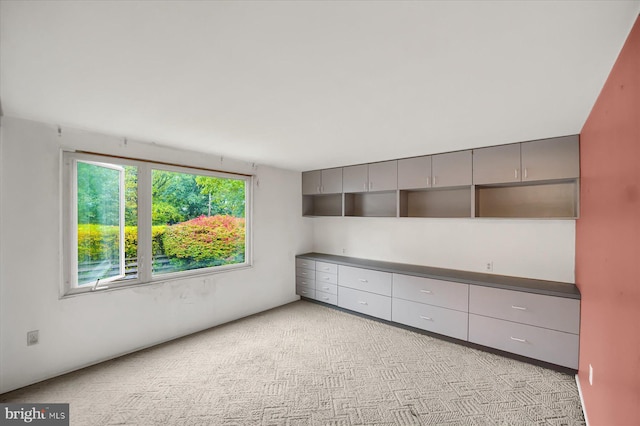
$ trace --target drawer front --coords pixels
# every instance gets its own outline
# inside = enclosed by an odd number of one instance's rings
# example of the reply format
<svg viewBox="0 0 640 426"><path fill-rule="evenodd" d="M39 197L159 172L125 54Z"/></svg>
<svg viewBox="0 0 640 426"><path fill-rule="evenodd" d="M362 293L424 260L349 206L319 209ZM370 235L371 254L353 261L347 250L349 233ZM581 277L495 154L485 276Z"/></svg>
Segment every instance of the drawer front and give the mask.
<svg viewBox="0 0 640 426"><path fill-rule="evenodd" d="M315 278L318 283L324 283L337 284L337 275L335 274L316 271L315 274Z"/></svg>
<svg viewBox="0 0 640 426"><path fill-rule="evenodd" d="M432 305L465 312L468 312L468 299L469 285L465 284L412 276L397 274L393 274L393 297Z"/></svg>
<svg viewBox="0 0 640 426"><path fill-rule="evenodd" d="M301 268L315 270L316 261L312 260L298 258L297 260L296 258L296 268Z"/></svg>
<svg viewBox="0 0 640 426"><path fill-rule="evenodd" d="M500 320L473 314L469 314L469 341L475 343L559 365L575 369L578 367L579 339L578 335Z"/></svg>
<svg viewBox="0 0 640 426"><path fill-rule="evenodd" d="M337 305L337 294L333 294L324 292L322 291L316 290L315 297L316 300L326 303L334 305Z"/></svg>
<svg viewBox="0 0 640 426"><path fill-rule="evenodd" d="M394 297L392 303L392 321L429 331L467 341L468 336L468 313L419 303L400 299Z"/></svg>
<svg viewBox="0 0 640 426"><path fill-rule="evenodd" d="M391 320L391 298L389 297L353 289L344 287L338 287L338 306L375 317L387 320Z"/></svg>
<svg viewBox="0 0 640 426"><path fill-rule="evenodd" d="M311 279L315 279L315 271L304 268L297 267L296 270L296 276Z"/></svg>
<svg viewBox="0 0 640 426"><path fill-rule="evenodd" d="M357 268L340 265L338 268L338 284L342 286L374 293L386 296L391 296L392 278L392 274L367 269Z"/></svg>
<svg viewBox="0 0 640 426"><path fill-rule="evenodd" d="M297 285L296 288L296 294L300 295L301 296L313 299L315 299L315 290L312 288L304 286L301 286Z"/></svg>
<svg viewBox="0 0 640 426"><path fill-rule="evenodd" d="M322 282L316 282L316 286L315 287L316 291L321 292L337 295L337 285L335 284L330 284Z"/></svg>
<svg viewBox="0 0 640 426"><path fill-rule="evenodd" d="M296 278L296 285L299 286L303 286L308 287L312 289L315 289L316 285L315 280L298 276Z"/></svg>
<svg viewBox="0 0 640 426"><path fill-rule="evenodd" d="M316 261L315 264L315 270L318 271L331 274L337 274L338 272L338 268L336 264L334 264L323 262Z"/></svg>
<svg viewBox="0 0 640 426"><path fill-rule="evenodd" d="M469 312L495 318L503 319L524 324L532 325L575 334L579 334L580 312L580 300L570 299L552 296L548 296L479 286L470 286Z"/></svg>

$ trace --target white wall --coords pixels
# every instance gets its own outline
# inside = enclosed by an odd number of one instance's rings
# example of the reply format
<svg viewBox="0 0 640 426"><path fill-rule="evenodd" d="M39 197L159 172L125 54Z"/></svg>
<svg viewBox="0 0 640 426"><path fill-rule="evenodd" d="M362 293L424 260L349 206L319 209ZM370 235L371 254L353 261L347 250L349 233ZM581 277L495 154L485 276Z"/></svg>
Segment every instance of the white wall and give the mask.
<svg viewBox="0 0 640 426"><path fill-rule="evenodd" d="M493 262L493 273L497 274L574 283L575 229L575 220L450 219L325 217L314 219L314 251L325 253L389 261L479 272L485 272L486 262Z"/></svg>
<svg viewBox="0 0 640 426"><path fill-rule="evenodd" d="M312 227L310 221L301 217L300 173L244 163L198 153L174 150L150 144L124 140L120 138L64 128L60 137L55 126L3 116L1 130L0 201L0 393L148 346L287 303L296 300L294 280L294 255L312 249ZM61 261L61 218L60 149L64 147L257 175L254 186L253 235L253 268L119 290L101 292L60 299ZM40 329L40 344L26 347L26 332Z"/></svg>

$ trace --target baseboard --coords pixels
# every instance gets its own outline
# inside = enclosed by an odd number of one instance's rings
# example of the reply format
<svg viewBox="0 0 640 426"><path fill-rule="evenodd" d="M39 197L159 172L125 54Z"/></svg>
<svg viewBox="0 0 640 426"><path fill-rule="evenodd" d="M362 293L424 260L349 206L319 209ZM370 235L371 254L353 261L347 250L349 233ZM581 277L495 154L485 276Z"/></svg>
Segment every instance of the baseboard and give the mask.
<svg viewBox="0 0 640 426"><path fill-rule="evenodd" d="M576 374L575 377L577 387L579 394L581 406L585 420L585 422L586 426L589 426L589 423L585 405L584 401L580 382L578 374Z"/></svg>

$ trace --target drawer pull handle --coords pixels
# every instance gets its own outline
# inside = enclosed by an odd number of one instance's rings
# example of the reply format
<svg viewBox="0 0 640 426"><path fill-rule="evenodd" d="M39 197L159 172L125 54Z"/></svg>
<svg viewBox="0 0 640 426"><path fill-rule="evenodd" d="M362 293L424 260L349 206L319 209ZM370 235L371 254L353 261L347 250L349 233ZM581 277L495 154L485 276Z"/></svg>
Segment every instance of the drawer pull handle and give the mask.
<svg viewBox="0 0 640 426"><path fill-rule="evenodd" d="M368 303L364 301L360 301L357 303L364 305L368 305Z"/></svg>
<svg viewBox="0 0 640 426"><path fill-rule="evenodd" d="M305 272L301 272L301 275L307 275L307 273Z"/></svg>
<svg viewBox="0 0 640 426"><path fill-rule="evenodd" d="M324 300L328 301L330 299L327 297L323 297L323 301Z"/></svg>
<svg viewBox="0 0 640 426"><path fill-rule="evenodd" d="M510 339L521 343L527 343L526 339L522 339L514 337L511 336Z"/></svg>
<svg viewBox="0 0 640 426"><path fill-rule="evenodd" d="M326 276L322 278L326 279L324 280L330 280L330 277Z"/></svg>
<svg viewBox="0 0 640 426"><path fill-rule="evenodd" d="M512 305L511 307L514 309L519 310L521 310L524 311L528 309L525 307L518 306Z"/></svg>
<svg viewBox="0 0 640 426"><path fill-rule="evenodd" d="M330 288L326 286L322 288L325 290L329 290Z"/></svg>
<svg viewBox="0 0 640 426"><path fill-rule="evenodd" d="M363 279L359 279L360 282L367 283L368 281L369 280Z"/></svg>
<svg viewBox="0 0 640 426"><path fill-rule="evenodd" d="M421 289L420 292L427 294L432 294L432 291L428 290Z"/></svg>
<svg viewBox="0 0 640 426"><path fill-rule="evenodd" d="M420 315L420 318L425 320L432 321L433 319L429 317Z"/></svg>
<svg viewBox="0 0 640 426"><path fill-rule="evenodd" d="M301 291L302 294L306 294L308 292L306 291Z"/></svg>
<svg viewBox="0 0 640 426"><path fill-rule="evenodd" d="M323 269L327 271L331 270L330 269L329 267L324 267Z"/></svg>

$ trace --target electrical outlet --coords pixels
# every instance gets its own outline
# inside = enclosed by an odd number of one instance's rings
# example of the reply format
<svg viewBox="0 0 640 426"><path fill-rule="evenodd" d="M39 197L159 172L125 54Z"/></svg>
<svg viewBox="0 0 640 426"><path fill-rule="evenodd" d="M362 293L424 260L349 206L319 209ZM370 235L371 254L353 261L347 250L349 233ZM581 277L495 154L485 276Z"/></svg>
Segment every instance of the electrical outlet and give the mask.
<svg viewBox="0 0 640 426"><path fill-rule="evenodd" d="M493 263L494 262L490 261L486 263L485 267L486 271L490 272L493 271Z"/></svg>
<svg viewBox="0 0 640 426"><path fill-rule="evenodd" d="M589 383L592 387L593 383L593 368L591 364L589 364Z"/></svg>
<svg viewBox="0 0 640 426"><path fill-rule="evenodd" d="M39 330L34 330L27 332L27 346L36 345L39 341Z"/></svg>

